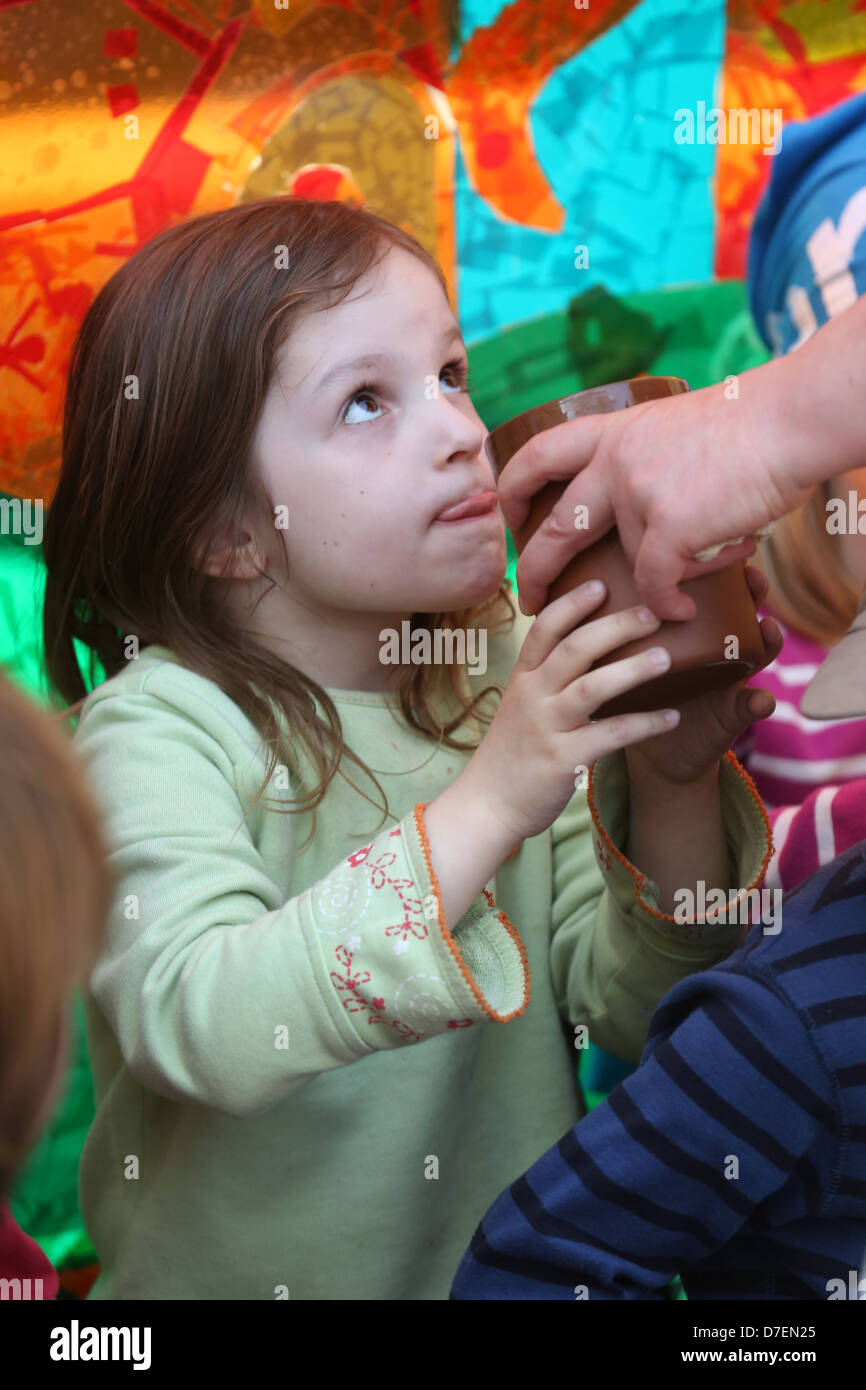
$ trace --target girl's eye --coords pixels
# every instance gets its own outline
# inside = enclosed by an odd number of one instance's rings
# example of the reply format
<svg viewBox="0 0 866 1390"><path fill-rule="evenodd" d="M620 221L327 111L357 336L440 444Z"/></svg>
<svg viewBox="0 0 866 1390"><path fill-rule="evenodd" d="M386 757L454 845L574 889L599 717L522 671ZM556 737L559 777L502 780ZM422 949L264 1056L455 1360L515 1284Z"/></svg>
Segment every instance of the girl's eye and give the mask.
<svg viewBox="0 0 866 1390"><path fill-rule="evenodd" d="M459 392L468 390L469 376L468 364L461 359L445 364L440 373L440 379L448 373L452 378L452 390ZM358 423L359 419L349 419L350 412L357 402L367 399L372 400L381 393L378 384L371 382L364 382L353 394L346 406L342 416L343 423ZM372 420L378 418L365 409L360 419Z"/></svg>
<svg viewBox="0 0 866 1390"><path fill-rule="evenodd" d="M348 402L342 417L343 421L351 424L358 423L357 419L349 420L349 413L359 399L368 398L372 400L378 393L378 388L375 384L369 383L364 383L353 395ZM366 413L359 418L364 419L372 419L376 417Z"/></svg>
<svg viewBox="0 0 866 1390"><path fill-rule="evenodd" d="M442 370L440 377L446 373L450 373L455 380L455 389L458 391L463 391L468 389L469 379L469 373L468 364L460 358L447 364Z"/></svg>

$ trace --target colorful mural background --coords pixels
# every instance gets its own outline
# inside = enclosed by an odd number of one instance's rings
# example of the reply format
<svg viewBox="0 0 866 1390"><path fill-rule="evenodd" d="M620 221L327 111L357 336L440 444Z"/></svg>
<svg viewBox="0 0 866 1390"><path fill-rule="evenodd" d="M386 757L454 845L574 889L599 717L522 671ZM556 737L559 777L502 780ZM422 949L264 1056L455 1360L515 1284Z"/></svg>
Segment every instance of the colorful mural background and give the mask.
<svg viewBox="0 0 866 1390"><path fill-rule="evenodd" d="M108 0L0 0L0 499L51 500L58 468L65 373L75 333L90 301L114 270L160 229L195 214L270 194L355 199L411 230L442 264L470 349L475 403L488 426L560 392L645 371L683 374L695 388L765 358L747 312L743 286L750 224L772 164L759 143L677 143L674 114L682 108L778 108L786 121L817 113L866 87L866 0L591 0L582 8L565 0ZM77 1210L74 1170L93 1106L80 1017L66 1094L15 1195L15 1215L66 1270L94 1258ZM0 665L38 699L46 699L39 648L40 548L16 531L0 508Z"/></svg>
<svg viewBox="0 0 866 1390"><path fill-rule="evenodd" d="M743 274L749 222L771 166L759 144L675 143L674 111L711 105L779 108L787 120L822 110L866 83L866 8L861 0L742 0L726 9L720 0L594 0L583 10L559 0L365 0L208 0L0 0L0 120L2 124L0 489L50 501L58 460L64 371L75 330L90 300L112 271L160 228L196 213L271 193L361 199L414 232L446 269L468 342L488 336L509 324L558 309L590 283L620 294ZM586 246L589 264L574 268L578 246Z"/></svg>

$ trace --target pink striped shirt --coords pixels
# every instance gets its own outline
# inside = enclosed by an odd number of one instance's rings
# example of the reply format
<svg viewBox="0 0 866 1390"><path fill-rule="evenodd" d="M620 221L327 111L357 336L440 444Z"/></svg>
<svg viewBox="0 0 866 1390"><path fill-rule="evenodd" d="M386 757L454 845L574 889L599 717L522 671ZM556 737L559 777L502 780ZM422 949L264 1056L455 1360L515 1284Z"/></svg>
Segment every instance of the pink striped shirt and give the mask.
<svg viewBox="0 0 866 1390"><path fill-rule="evenodd" d="M760 616L774 616L784 635L784 646L776 661L748 681L750 686L769 689L776 699L776 708L770 719L757 722L734 745L733 750L754 781L768 811L773 830L774 852L763 884L768 888L790 889L851 845L866 838L866 717L824 721L809 719L800 712L801 697L828 651L788 627L766 606ZM866 675L864 671L864 707L866 711Z"/></svg>

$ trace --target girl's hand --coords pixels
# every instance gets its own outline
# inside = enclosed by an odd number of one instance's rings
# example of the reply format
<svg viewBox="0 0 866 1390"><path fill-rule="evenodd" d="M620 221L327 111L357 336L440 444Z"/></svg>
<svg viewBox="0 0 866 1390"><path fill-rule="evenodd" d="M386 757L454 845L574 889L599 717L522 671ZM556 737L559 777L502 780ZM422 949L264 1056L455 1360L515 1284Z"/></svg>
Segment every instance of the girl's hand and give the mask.
<svg viewBox="0 0 866 1390"><path fill-rule="evenodd" d="M462 776L472 783L513 844L547 830L571 799L589 765L604 755L671 729L680 720L677 710L627 714L587 723L595 710L607 700L661 673L670 663L669 654L664 665L654 663L652 650L590 671L593 662L622 645L657 629L661 621L646 608L630 608L584 624L585 617L603 601L605 586L600 582L596 593L590 584L581 586L548 605L536 619L525 640L493 720Z"/></svg>
<svg viewBox="0 0 866 1390"><path fill-rule="evenodd" d="M726 689L693 699L682 706L680 725L672 732L653 737L637 747L630 748L626 755L632 785L657 782L680 784L697 781L715 774L719 760L730 745L753 721L768 718L775 710L775 698L768 690L749 688L744 681ZM772 618L765 618L759 623L765 650L760 670L774 660L782 648L783 637L778 625ZM767 579L755 566L746 565L746 576L757 609L764 602L769 586Z"/></svg>

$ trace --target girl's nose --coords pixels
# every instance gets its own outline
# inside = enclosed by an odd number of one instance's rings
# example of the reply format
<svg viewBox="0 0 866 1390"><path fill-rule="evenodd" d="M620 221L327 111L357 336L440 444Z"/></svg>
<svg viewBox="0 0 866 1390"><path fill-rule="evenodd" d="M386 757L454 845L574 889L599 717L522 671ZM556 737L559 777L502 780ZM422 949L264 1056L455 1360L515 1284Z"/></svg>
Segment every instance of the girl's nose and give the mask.
<svg viewBox="0 0 866 1390"><path fill-rule="evenodd" d="M435 423L429 414L425 426L426 431L442 429L437 441L440 445L438 452L443 457L465 456L474 460L482 451L487 431L478 417L474 419L444 393L440 393L439 398L429 403L437 408L432 413Z"/></svg>

